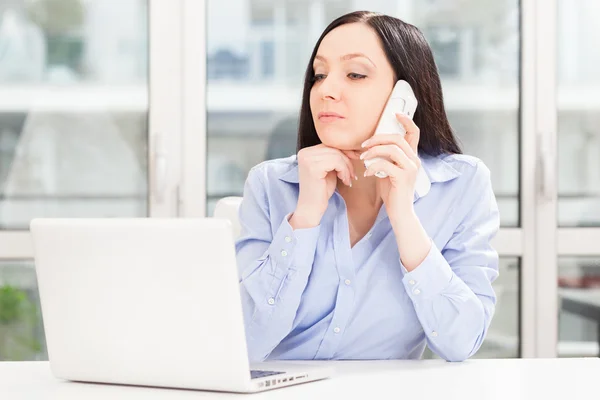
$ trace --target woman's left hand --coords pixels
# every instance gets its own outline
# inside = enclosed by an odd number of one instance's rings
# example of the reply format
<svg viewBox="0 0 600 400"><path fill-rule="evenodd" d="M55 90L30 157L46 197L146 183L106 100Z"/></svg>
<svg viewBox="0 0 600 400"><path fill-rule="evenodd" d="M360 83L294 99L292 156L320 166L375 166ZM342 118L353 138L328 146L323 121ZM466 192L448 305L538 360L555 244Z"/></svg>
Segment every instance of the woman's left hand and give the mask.
<svg viewBox="0 0 600 400"><path fill-rule="evenodd" d="M376 178L378 187L387 212L391 220L402 215L413 212L413 202L416 179L421 163L417 155L417 151L420 134L420 130L411 119L401 114L396 114L397 119L404 127L407 135L395 134L386 134L374 135L363 143L363 148L367 149L361 156L362 161L378 157L382 158L368 167L364 176L374 176L376 172L382 171L388 174L386 178Z"/></svg>

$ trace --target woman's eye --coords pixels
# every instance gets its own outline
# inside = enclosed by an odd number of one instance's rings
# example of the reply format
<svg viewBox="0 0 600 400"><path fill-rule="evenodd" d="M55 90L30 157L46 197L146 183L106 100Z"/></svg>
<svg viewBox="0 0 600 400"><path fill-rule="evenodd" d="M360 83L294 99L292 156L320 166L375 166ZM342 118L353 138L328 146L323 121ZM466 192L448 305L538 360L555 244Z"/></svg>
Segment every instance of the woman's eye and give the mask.
<svg viewBox="0 0 600 400"><path fill-rule="evenodd" d="M352 73L348 74L348 77L354 80L359 79L367 78L366 77L366 75L363 75L355 73Z"/></svg>
<svg viewBox="0 0 600 400"><path fill-rule="evenodd" d="M350 73L347 75L350 79L355 80L357 80L366 78L366 75L364 75L356 73ZM313 83L316 82L320 81L326 78L326 75L324 74L315 74L312 79Z"/></svg>

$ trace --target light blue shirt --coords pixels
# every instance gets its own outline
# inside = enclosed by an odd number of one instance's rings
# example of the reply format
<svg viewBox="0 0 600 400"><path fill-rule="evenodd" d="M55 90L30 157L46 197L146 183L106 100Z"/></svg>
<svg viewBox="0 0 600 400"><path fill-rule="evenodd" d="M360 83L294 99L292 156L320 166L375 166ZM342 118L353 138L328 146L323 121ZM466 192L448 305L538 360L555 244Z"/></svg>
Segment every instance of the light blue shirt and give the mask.
<svg viewBox="0 0 600 400"><path fill-rule="evenodd" d="M414 210L432 241L432 248L422 263L409 273L402 265L395 236L383 205L374 225L367 235L351 248L345 201L336 190L318 227L293 230L287 220L296 208L299 191L298 167L296 157L266 161L254 167L248 175L239 214L242 231L236 243L236 247L248 350L251 362L279 359L419 359L426 345L439 356L449 361L462 361L475 354L483 342L495 310L496 296L491 284L498 277L498 254L489 243L499 228L499 214L487 167L477 158L465 155L444 155L437 157L422 157L422 165L431 183L430 191L421 198L415 195Z"/></svg>

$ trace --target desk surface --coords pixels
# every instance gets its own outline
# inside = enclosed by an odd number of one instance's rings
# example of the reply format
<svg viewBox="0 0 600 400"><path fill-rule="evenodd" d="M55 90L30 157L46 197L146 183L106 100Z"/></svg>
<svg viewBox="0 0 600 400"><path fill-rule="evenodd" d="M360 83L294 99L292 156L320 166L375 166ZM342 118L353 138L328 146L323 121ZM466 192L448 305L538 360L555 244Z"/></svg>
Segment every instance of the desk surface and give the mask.
<svg viewBox="0 0 600 400"><path fill-rule="evenodd" d="M57 380L52 376L47 362L0 363L0 398L15 400L28 399L94 400L98 399L165 400L245 397L258 400L263 399L315 399L396 399L485 400L492 399L523 400L561 398L572 400L600 398L600 388L597 384L600 368L600 358L581 358L577 359L518 359L470 360L460 363L449 363L439 360L401 361L344 361L328 362L336 368L335 376L328 379L251 395L112 385L76 383Z"/></svg>

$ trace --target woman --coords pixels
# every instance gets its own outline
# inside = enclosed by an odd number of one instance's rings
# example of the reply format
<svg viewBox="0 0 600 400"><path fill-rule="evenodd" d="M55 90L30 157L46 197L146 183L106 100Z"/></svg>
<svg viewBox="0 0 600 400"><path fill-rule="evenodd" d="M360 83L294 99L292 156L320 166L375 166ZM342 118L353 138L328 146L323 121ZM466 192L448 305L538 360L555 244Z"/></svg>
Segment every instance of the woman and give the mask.
<svg viewBox="0 0 600 400"><path fill-rule="evenodd" d="M368 12L356 12L338 18L327 27L316 44L307 69L300 118L297 156L263 162L249 172L239 216L243 232L236 243L249 356L252 361L283 359L420 359L426 343L434 353L449 361L462 361L475 354L482 344L494 312L496 297L491 284L498 275L498 255L489 243L499 228L499 216L488 169L476 158L462 154L445 115L440 81L429 45L417 28L392 17ZM392 134L372 136L380 115L394 85L401 78L411 84L419 103L413 120L397 115L407 132L406 136ZM419 198L414 189L418 169L422 167L431 183L429 192ZM383 158L365 170L364 159ZM387 172L387 178L374 177L376 171Z"/></svg>

